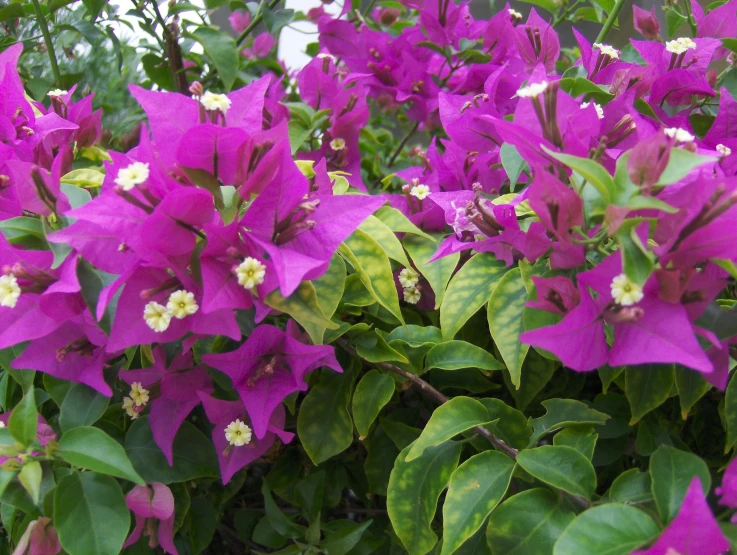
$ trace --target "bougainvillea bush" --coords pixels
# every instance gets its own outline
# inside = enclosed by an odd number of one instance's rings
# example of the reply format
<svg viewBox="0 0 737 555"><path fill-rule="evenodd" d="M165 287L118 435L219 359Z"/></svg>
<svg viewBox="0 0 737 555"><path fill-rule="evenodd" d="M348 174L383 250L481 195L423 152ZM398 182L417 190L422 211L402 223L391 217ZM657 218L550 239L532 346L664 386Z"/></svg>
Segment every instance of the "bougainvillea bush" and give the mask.
<svg viewBox="0 0 737 555"><path fill-rule="evenodd" d="M126 15L104 2L30 1L1 6L0 125L0 553L103 555L119 553L458 554L715 555L737 551L737 461L737 378L730 379L737 345L737 0L703 6L687 0L648 11L617 1L538 2L524 11L503 6L488 20L474 20L466 3L380 0L330 16L322 6L303 14L279 7L279 2L139 3ZM117 80L141 76L118 105L98 103L92 76L68 71L94 49L96 59L119 59L107 69ZM306 66L288 70L275 54L280 29L305 18L317 25ZM631 13L637 36L614 47L605 40ZM218 29L208 19L212 9L229 11L232 29ZM126 25L147 37L132 45L118 36ZM577 32L576 22L598 22L596 38ZM563 45L556 29L574 21L573 40ZM121 125L103 130L103 115Z"/></svg>

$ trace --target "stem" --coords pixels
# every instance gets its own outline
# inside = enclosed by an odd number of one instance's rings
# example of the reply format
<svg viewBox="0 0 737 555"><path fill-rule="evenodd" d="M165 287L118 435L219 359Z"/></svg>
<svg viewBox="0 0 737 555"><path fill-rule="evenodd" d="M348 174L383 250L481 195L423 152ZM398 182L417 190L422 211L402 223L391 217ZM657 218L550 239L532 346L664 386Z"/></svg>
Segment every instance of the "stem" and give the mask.
<svg viewBox="0 0 737 555"><path fill-rule="evenodd" d="M394 163L409 139L417 130L421 122L415 122L411 129L409 130L393 153L389 161L388 166L389 167L393 166Z"/></svg>
<svg viewBox="0 0 737 555"><path fill-rule="evenodd" d="M418 376L402 369L388 362L373 363L377 367L393 372L405 378L421 389L440 404L446 403L450 399L444 395L427 382ZM501 451L511 458L516 460L519 451L510 446L487 429L480 425L473 429L474 433L486 439ZM560 490L562 494L581 506L586 509L591 507L591 503L583 498ZM351 354L361 358L355 349L343 339L339 339L335 342L345 350Z"/></svg>
<svg viewBox="0 0 737 555"><path fill-rule="evenodd" d="M578 0L570 5L568 7L562 14L554 19L552 26L554 28L562 22L567 19L568 15L570 15L578 6L578 5L582 3L582 0Z"/></svg>
<svg viewBox="0 0 737 555"><path fill-rule="evenodd" d="M684 5L687 17L687 20L693 37L697 37L698 29L694 16L693 18L691 0L684 0Z"/></svg>
<svg viewBox="0 0 737 555"><path fill-rule="evenodd" d="M47 23L38 0L32 0L38 23L41 29L47 51L51 64L57 86L61 87L62 83L61 75L54 49L53 44Z"/></svg>
<svg viewBox="0 0 737 555"><path fill-rule="evenodd" d="M257 26L261 22L263 18L263 13L262 8L263 4L263 0L257 13L251 22L238 37L236 40L238 46L240 46L248 36ZM279 2L281 0L272 0L267 4L269 9L273 9Z"/></svg>
<svg viewBox="0 0 737 555"><path fill-rule="evenodd" d="M595 41L597 43L602 43L605 39L614 23L618 17L619 14L624 5L625 0L617 0L614 7L611 12L608 16L600 32Z"/></svg>

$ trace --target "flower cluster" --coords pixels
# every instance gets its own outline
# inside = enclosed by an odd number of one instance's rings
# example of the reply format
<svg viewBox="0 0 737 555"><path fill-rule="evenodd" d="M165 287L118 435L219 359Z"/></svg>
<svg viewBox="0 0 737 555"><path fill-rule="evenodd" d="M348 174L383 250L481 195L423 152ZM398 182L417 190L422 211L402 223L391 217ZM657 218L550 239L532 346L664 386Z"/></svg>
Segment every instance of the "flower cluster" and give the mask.
<svg viewBox="0 0 737 555"><path fill-rule="evenodd" d="M487 21L475 21L466 3L407 1L350 18L350 1L336 18L319 8L308 14L319 28L319 54L287 80L270 73L226 94L189 82L189 94L129 88L146 115L147 126L134 148L122 153L101 148L101 113L92 109L92 96L73 101L76 90L52 90L46 103L28 100L17 70L21 44L0 54L0 349L23 346L11 365L89 386L102 395L122 397L122 411L137 425L146 424L169 465L175 466L174 439L194 410L208 418L223 482L294 434L285 430L285 401L308 389L309 373L321 367L344 372L330 343L343 335L353 339L375 326L378 336L347 351L373 362L399 361L422 374L426 341L412 342L406 357L381 335L390 322L419 322L436 307L453 275L461 275L469 261L489 259L520 274L526 307L514 339L577 372L668 362L695 371L722 391L727 385L737 331L714 326L716 301L737 277L737 100L715 69L736 62L723 39L737 35L737 0L705 12L692 2L694 36L663 41L655 14L634 8L635 26L646 40L634 40L622 49L575 34L577 56L562 48L553 24L531 9L527 18L508 6ZM151 544L174 554L174 496L166 485L136 486L125 498L137 521L127 546L148 535ZM715 554L729 548L706 502L701 481L692 479L678 514L646 554L695 550L682 532L698 523ZM366 160L362 142L373 113L397 114L402 108L412 131L384 161ZM351 264L355 299L366 293L374 305L364 323L353 320L363 312L332 291L319 298L314 285L336 268L345 279L344 259ZM364 248L386 249L386 269L395 282L360 265L348 238L365 235ZM730 464L719 492L722 505L735 508L735 466ZM275 44L267 32L240 54L251 60L268 55ZM433 134L429 144L409 148L409 164L393 165L414 132ZM428 252L410 252L395 234L414 234L433 246ZM251 27L251 14L234 13L230 21L238 32ZM38 443L56 441L52 429L40 418ZM418 25L394 27L400 11L412 13ZM372 216L379 210L392 211L395 228ZM29 534L46 534L46 521L39 519ZM340 305L350 321L330 320ZM311 121L298 128L294 115L300 111ZM448 341L442 307L438 334ZM338 330L328 341L323 333L330 324Z"/></svg>

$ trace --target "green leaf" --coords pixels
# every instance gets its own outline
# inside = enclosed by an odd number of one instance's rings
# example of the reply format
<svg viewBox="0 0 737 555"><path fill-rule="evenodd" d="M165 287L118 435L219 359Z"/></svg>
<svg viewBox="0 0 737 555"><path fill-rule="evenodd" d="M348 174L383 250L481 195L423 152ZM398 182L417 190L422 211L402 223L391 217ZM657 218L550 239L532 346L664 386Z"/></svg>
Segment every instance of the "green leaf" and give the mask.
<svg viewBox="0 0 737 555"><path fill-rule="evenodd" d="M38 416L35 398L35 390L32 386L13 410L8 421L8 425L10 432L15 439L24 446L28 446L36 439Z"/></svg>
<svg viewBox="0 0 737 555"><path fill-rule="evenodd" d="M272 36L277 37L280 30L285 26L292 22L296 13L291 9L283 9L276 11L271 10L268 4L262 5L263 21L268 31Z"/></svg>
<svg viewBox="0 0 737 555"><path fill-rule="evenodd" d="M515 495L509 498L491 513L487 530L487 541L495 555L538 555L551 554L556 541L570 523L574 520L575 516L572 512L563 509L554 493L544 489L531 489Z"/></svg>
<svg viewBox="0 0 737 555"><path fill-rule="evenodd" d="M727 437L725 444L725 453L729 452L737 443L737 379L733 373L729 381L725 394L724 414Z"/></svg>
<svg viewBox="0 0 737 555"><path fill-rule="evenodd" d="M110 398L104 396L85 384L78 383L74 383L66 394L62 403L59 419L59 423L63 433L80 426L90 426L100 419L109 405Z"/></svg>
<svg viewBox="0 0 737 555"><path fill-rule="evenodd" d="M479 253L470 258L453 277L448 285L445 302L440 306L440 323L444 339L449 340L454 338L456 334L471 317L488 301L494 288L507 270L503 261L498 261L493 255L486 253Z"/></svg>
<svg viewBox="0 0 737 555"><path fill-rule="evenodd" d="M211 543L217 528L219 521L219 513L208 498L203 495L192 498L190 508L191 522L189 530L189 536L192 543L194 554L203 553Z"/></svg>
<svg viewBox="0 0 737 555"><path fill-rule="evenodd" d="M548 445L521 451L517 457L517 463L532 476L554 487L575 495L589 499L596 487L596 474L590 460L574 448L560 445L556 446Z"/></svg>
<svg viewBox="0 0 737 555"><path fill-rule="evenodd" d="M671 40L678 31L678 30L688 19L675 7L669 7L669 9L665 11L665 15L667 30L667 38Z"/></svg>
<svg viewBox="0 0 737 555"><path fill-rule="evenodd" d="M399 305L399 300L389 259L383 248L365 232L358 229L339 247L339 251L355 269L362 283L377 302L385 308L403 324L404 322Z"/></svg>
<svg viewBox="0 0 737 555"><path fill-rule="evenodd" d="M62 547L70 555L118 555L129 532L130 520L130 513L124 499L120 486L114 478L91 472L73 472L60 480L54 492L54 510L53 521Z"/></svg>
<svg viewBox="0 0 737 555"><path fill-rule="evenodd" d="M220 477L216 453L211 440L190 423L185 421L180 428L175 438L173 448L173 466L169 465L163 453L155 443L148 420L148 416L143 416L136 420L127 432L125 440L125 450L136 471L147 483L160 482L165 484L188 481L203 477Z"/></svg>
<svg viewBox="0 0 737 555"><path fill-rule="evenodd" d="M629 424L631 426L635 424L645 415L659 406L667 400L673 387L674 381L674 364L651 364L633 367L627 367L625 371L625 389L632 413L632 418Z"/></svg>
<svg viewBox="0 0 737 555"><path fill-rule="evenodd" d="M230 90L234 84L237 74L239 59L239 49L234 39L227 34L214 27L202 26L198 26L191 37L201 43L206 54L213 62L217 71L218 76L222 82L226 90Z"/></svg>
<svg viewBox="0 0 737 555"><path fill-rule="evenodd" d="M509 445L517 449L524 449L528 444L532 433L532 429L529 425L527 419L523 413L507 405L499 399L491 398L487 398L478 400L486 407L491 423L484 426Z"/></svg>
<svg viewBox="0 0 737 555"><path fill-rule="evenodd" d="M673 148L670 153L668 163L665 169L659 179L657 185L662 186L670 185L678 182L688 175L691 171L702 165L715 162L717 158L702 156L681 148Z"/></svg>
<svg viewBox="0 0 737 555"><path fill-rule="evenodd" d="M477 400L467 397L456 397L438 407L433 413L422 433L406 456L406 461L410 462L420 457L425 449L438 445L450 439L460 433L475 427L489 422L489 415L484 405Z"/></svg>
<svg viewBox="0 0 737 555"><path fill-rule="evenodd" d="M530 420L533 430L533 434L530 440L530 446L535 446L542 437L556 430L583 424L600 425L605 423L610 417L606 414L590 408L585 404L579 401L571 399L549 399L541 403L547 410L544 416Z"/></svg>
<svg viewBox="0 0 737 555"><path fill-rule="evenodd" d="M534 5L544 9L552 14L556 14L560 6L553 0L521 0L522 2Z"/></svg>
<svg viewBox="0 0 737 555"><path fill-rule="evenodd" d="M354 369L346 369L341 375L332 371L323 371L317 384L312 387L300 407L297 425L298 435L305 450L314 464L318 465L348 448L353 440L353 425L348 408L350 401L355 375Z"/></svg>
<svg viewBox="0 0 737 555"><path fill-rule="evenodd" d="M466 368L476 368L489 371L502 369L503 365L485 350L465 341L451 340L434 346L427 354L425 361L425 365L427 369L436 368L447 370L456 370Z"/></svg>
<svg viewBox="0 0 737 555"><path fill-rule="evenodd" d="M18 3L10 3L1 8L0 9L0 21L4 22L10 20L25 17L25 12L22 5Z"/></svg>
<svg viewBox="0 0 737 555"><path fill-rule="evenodd" d="M422 456L410 462L406 461L406 457L416 444L411 444L402 451L397 458L389 480L387 503L388 514L395 532L410 555L424 555L436 545L437 537L431 526L436 510L438 498L447 485L453 472L457 467L462 445L449 442L426 449Z"/></svg>
<svg viewBox="0 0 737 555"><path fill-rule="evenodd" d="M510 190L513 192L521 174L527 165L525 161L514 146L508 143L504 143L501 147L500 152L500 157L502 165L510 181Z"/></svg>
<svg viewBox="0 0 737 555"><path fill-rule="evenodd" d="M522 343L518 338L524 330L523 318L524 306L528 299L528 294L519 268L515 268L506 273L497 284L492 293L487 306L487 315L490 334L500 352L509 372L512 383L518 388L520 385L522 365L529 349L529 345Z"/></svg>
<svg viewBox="0 0 737 555"><path fill-rule="evenodd" d="M614 481L610 489L610 497L612 501L623 503L643 503L652 500L653 498L650 474L646 472L640 472L638 469L634 468L621 473Z"/></svg>
<svg viewBox="0 0 737 555"><path fill-rule="evenodd" d="M361 224L359 228L370 236L383 247L386 254L392 259L406 267L410 267L410 263L406 256L404 249L401 243L391 228L379 219L373 216L369 216Z"/></svg>
<svg viewBox="0 0 737 555"><path fill-rule="evenodd" d="M409 363L408 359L401 353L388 345L382 335L377 330L373 330L352 338L358 355L365 360L376 363L381 362L395 361L405 363Z"/></svg>
<svg viewBox="0 0 737 555"><path fill-rule="evenodd" d="M408 233L420 236L435 242L435 239L430 235L426 233L416 226L400 211L390 206L386 205L378 209L374 215L396 233Z"/></svg>
<svg viewBox="0 0 737 555"><path fill-rule="evenodd" d="M0 231L12 245L21 245L27 248L41 249L42 250L48 248L41 219L22 216L0 221Z"/></svg>
<svg viewBox="0 0 737 555"><path fill-rule="evenodd" d="M695 405L713 386L704 379L700 373L680 365L675 365L675 381L679 395L682 419L686 420L690 411Z"/></svg>
<svg viewBox="0 0 737 555"><path fill-rule="evenodd" d="M435 309L441 307L446 294L446 289L460 258L460 253L455 253L441 258L432 262L429 262L437 250L439 243L422 236L407 234L403 240L404 246L417 269L426 279L435 293Z"/></svg>
<svg viewBox="0 0 737 555"><path fill-rule="evenodd" d="M589 183L595 187L607 205L611 202L612 195L616 192L617 186L609 172L602 166L591 159L553 152L544 146L542 146L546 153L555 159L561 162L575 171L579 174Z"/></svg>
<svg viewBox="0 0 737 555"><path fill-rule="evenodd" d="M349 521L337 531L327 535L326 539L320 543L320 548L322 552L330 555L345 555L358 545L366 529L372 524L373 520L368 520L364 522L358 523Z"/></svg>
<svg viewBox="0 0 737 555"><path fill-rule="evenodd" d="M395 390L395 384L393 378L374 369L365 374L355 389L352 402L352 408L354 423L361 437L368 436L371 425L381 410L391 399Z"/></svg>
<svg viewBox="0 0 737 555"><path fill-rule="evenodd" d="M145 485L144 481L134 469L123 447L99 428L84 426L73 429L63 434L59 442L59 454L72 465L132 481L140 485Z"/></svg>
<svg viewBox="0 0 737 555"><path fill-rule="evenodd" d="M566 555L574 553L579 553L589 555L627 555L659 534L660 530L650 516L636 508L618 504L612 503L592 508L579 515L563 533L555 544L554 555Z"/></svg>
<svg viewBox="0 0 737 555"><path fill-rule="evenodd" d="M470 458L458 467L452 474L443 507L443 525L444 531L441 555L449 555L453 553L480 528L488 516L506 494L515 465L514 461L502 453L491 451L485 451Z"/></svg>
<svg viewBox="0 0 737 555"><path fill-rule="evenodd" d="M563 430L554 436L553 440L554 446L567 446L573 448L585 456L587 459L592 460L598 435L592 426L575 426Z"/></svg>
<svg viewBox="0 0 737 555"><path fill-rule="evenodd" d="M283 297L279 288L278 288L268 295L265 300L266 304L282 312L289 314L298 322L303 325L310 323L314 324L323 328L332 329L337 329L338 325L327 318L319 304L315 287L310 281L303 281L295 291L287 298Z"/></svg>
<svg viewBox="0 0 737 555"><path fill-rule="evenodd" d="M622 263L624 272L629 279L638 285L643 286L652 273L654 265L653 256L642 242L636 230L642 220L638 218L634 218L624 222L617 231L616 236L622 255Z"/></svg>
<svg viewBox="0 0 737 555"><path fill-rule="evenodd" d="M652 491L661 520L668 522L674 518L677 514L686 492L693 478L699 477L705 496L711 488L711 477L706 463L696 455L667 446L662 445L652 455L650 459L650 473L652 481Z"/></svg>
<svg viewBox="0 0 737 555"><path fill-rule="evenodd" d="M327 272L317 280L312 281L316 294L318 306L326 318L331 318L335 312L339 304L345 289L346 277L346 271L345 262L336 252L331 259L329 267ZM315 344L322 344L325 330L326 328L310 321L305 321L302 325L308 333Z"/></svg>
<svg viewBox="0 0 737 555"><path fill-rule="evenodd" d="M19 480L21 484L28 493L33 501L37 506L39 502L42 476L42 470L40 462L36 461L32 461L24 464L18 475Z"/></svg>

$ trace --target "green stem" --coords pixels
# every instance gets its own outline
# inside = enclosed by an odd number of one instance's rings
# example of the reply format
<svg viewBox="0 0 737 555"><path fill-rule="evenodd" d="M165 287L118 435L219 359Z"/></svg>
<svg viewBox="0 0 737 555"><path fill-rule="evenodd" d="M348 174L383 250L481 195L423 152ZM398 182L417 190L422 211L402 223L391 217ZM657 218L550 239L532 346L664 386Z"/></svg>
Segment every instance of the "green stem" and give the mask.
<svg viewBox="0 0 737 555"><path fill-rule="evenodd" d="M599 34L596 39L595 43L601 43L603 42L617 19L620 12L624 5L625 0L617 0L612 10L608 16Z"/></svg>
<svg viewBox="0 0 737 555"><path fill-rule="evenodd" d="M559 24L566 20L568 16L573 12L578 5L582 3L582 0L578 0L570 5L560 16L555 18L553 24L552 22L552 27L554 28Z"/></svg>
<svg viewBox="0 0 737 555"><path fill-rule="evenodd" d="M404 137L392 155L388 163L388 167L392 167L402 150L410 138L417 130L421 122L416 122Z"/></svg>
<svg viewBox="0 0 737 555"><path fill-rule="evenodd" d="M691 0L684 0L684 5L687 17L687 20L693 37L696 37L698 32L698 28L694 17L692 13L692 9Z"/></svg>
<svg viewBox="0 0 737 555"><path fill-rule="evenodd" d="M242 44L248 36L258 25L263 19L263 12L262 8L263 4L263 0L258 11L251 22L238 37L236 40L238 47ZM271 0L268 4L269 9L273 9L279 2L281 0Z"/></svg>
<svg viewBox="0 0 737 555"><path fill-rule="evenodd" d="M32 0L38 23L41 29L47 51L51 64L55 79L55 83L60 88L62 84L62 78L55 53L52 40L45 17L38 0Z"/></svg>

